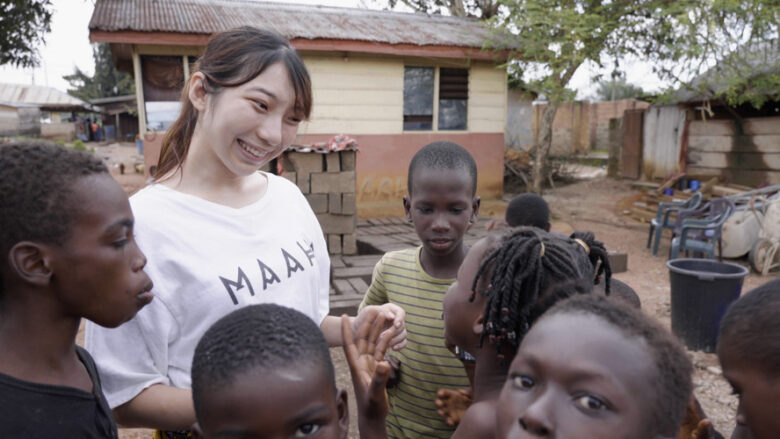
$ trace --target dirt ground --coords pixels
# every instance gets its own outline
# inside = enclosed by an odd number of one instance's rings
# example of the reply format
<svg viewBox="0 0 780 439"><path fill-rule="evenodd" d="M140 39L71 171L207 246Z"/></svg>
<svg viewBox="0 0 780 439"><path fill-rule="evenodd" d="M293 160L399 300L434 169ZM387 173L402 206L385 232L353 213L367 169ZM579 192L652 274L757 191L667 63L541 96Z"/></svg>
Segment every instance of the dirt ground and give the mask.
<svg viewBox="0 0 780 439"><path fill-rule="evenodd" d="M619 201L636 193L627 182L606 179L597 172L595 178L548 190L544 195L551 207L554 219L560 229L590 230L611 249L628 253L628 271L614 276L633 287L641 297L643 310L670 326L670 285L665 256L652 257L649 250L645 248L648 230L647 225L637 223L619 216L616 207ZM695 393L716 428L728 438L733 430L737 399L731 393L730 387L722 377L716 355L699 352L691 352L695 367ZM114 145L110 146L96 146L96 154L105 158L113 174L130 195L144 185L146 180L143 175L135 173L132 165L138 161L133 144ZM331 350L336 369L338 385L352 393L349 372L342 352L338 349ZM119 432L122 439L151 438L151 431L124 429ZM743 293L770 279L752 273L744 280ZM501 203L492 203L489 215L502 215ZM352 416L350 438L357 438L356 417ZM664 255L668 252L669 239L664 239L658 255ZM117 165L125 162L125 175L120 175ZM354 398L350 395L350 413L355 413ZM746 266L746 261L734 261ZM511 199L510 194L503 199Z"/></svg>

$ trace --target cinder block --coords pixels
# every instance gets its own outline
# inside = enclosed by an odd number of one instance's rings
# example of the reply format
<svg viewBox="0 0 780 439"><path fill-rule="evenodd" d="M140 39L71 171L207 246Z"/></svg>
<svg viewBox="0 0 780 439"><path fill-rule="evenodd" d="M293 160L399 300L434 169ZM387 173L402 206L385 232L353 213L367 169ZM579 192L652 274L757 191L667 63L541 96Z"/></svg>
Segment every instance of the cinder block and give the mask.
<svg viewBox="0 0 780 439"><path fill-rule="evenodd" d="M305 195L308 202L314 213L326 213L328 210L328 196L324 194L309 194Z"/></svg>
<svg viewBox="0 0 780 439"><path fill-rule="evenodd" d="M295 171L295 168L289 156L290 152L287 152L283 154L278 158L279 163L282 165L282 169L285 171Z"/></svg>
<svg viewBox="0 0 780 439"><path fill-rule="evenodd" d="M292 172L286 171L288 172L284 172L283 177L296 184L297 184L297 174L296 172Z"/></svg>
<svg viewBox="0 0 780 439"><path fill-rule="evenodd" d="M311 173L311 189L312 193L355 193L356 180L355 171L344 171L337 173Z"/></svg>
<svg viewBox="0 0 780 439"><path fill-rule="evenodd" d="M341 201L342 194L338 193L331 193L327 195L328 199L328 212L334 214L342 214L342 199Z"/></svg>
<svg viewBox="0 0 780 439"><path fill-rule="evenodd" d="M341 254L342 251L341 246L341 235L335 234L328 234L328 249L330 254Z"/></svg>
<svg viewBox="0 0 780 439"><path fill-rule="evenodd" d="M310 194L310 174L306 173L297 173L297 184L299 188L303 194Z"/></svg>
<svg viewBox="0 0 780 439"><path fill-rule="evenodd" d="M323 159L321 154L317 153L310 153L290 152L288 156L289 159L292 163L294 170L300 174L305 173L309 174L315 172L323 172Z"/></svg>
<svg viewBox="0 0 780 439"><path fill-rule="evenodd" d="M356 294L355 290L351 283L347 280L341 279L337 279L333 281L337 294L343 295L350 294Z"/></svg>
<svg viewBox="0 0 780 439"><path fill-rule="evenodd" d="M356 278L348 278L347 280L352 286L357 293L364 293L368 291L369 286L363 279L359 277L354 277Z"/></svg>
<svg viewBox="0 0 780 439"><path fill-rule="evenodd" d="M340 158L338 152L331 152L325 155L326 165L326 172L341 172Z"/></svg>
<svg viewBox="0 0 780 439"><path fill-rule="evenodd" d="M352 255L357 254L357 245L356 234L352 233L353 234L344 234L342 237L342 250L343 254L348 255Z"/></svg>
<svg viewBox="0 0 780 439"><path fill-rule="evenodd" d="M342 198L341 213L344 214L348 214L352 215L356 214L356 198L355 194L347 193L342 194Z"/></svg>
<svg viewBox="0 0 780 439"><path fill-rule="evenodd" d="M355 233L356 228L355 223L355 216L351 215L342 215L336 214L325 213L321 214L316 214L317 218L325 234L348 234Z"/></svg>
<svg viewBox="0 0 780 439"><path fill-rule="evenodd" d="M608 250L608 257L610 262L610 266L612 273L620 273L628 271L628 257L627 253L614 250Z"/></svg>
<svg viewBox="0 0 780 439"><path fill-rule="evenodd" d="M356 151L342 151L339 153L341 157L341 171L352 171L356 170Z"/></svg>

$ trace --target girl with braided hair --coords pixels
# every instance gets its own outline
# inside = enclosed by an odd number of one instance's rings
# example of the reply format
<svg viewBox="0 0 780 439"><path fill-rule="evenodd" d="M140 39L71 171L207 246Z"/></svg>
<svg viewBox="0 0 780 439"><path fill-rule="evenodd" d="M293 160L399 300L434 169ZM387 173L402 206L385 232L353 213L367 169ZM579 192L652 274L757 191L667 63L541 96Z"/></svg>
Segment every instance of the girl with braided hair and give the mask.
<svg viewBox="0 0 780 439"><path fill-rule="evenodd" d="M594 269L589 250L604 246L593 239L593 235L582 234L575 238L567 238L530 227L520 227L489 235L471 248L459 270L456 281L450 288L444 298L444 310L445 342L475 359L473 403L463 416L453 438L474 437L493 437L495 425L492 421L497 399L507 375L508 367L522 338L536 319L545 311L562 299L578 294L590 293L593 289ZM603 267L608 282L610 272L607 260L593 256Z"/></svg>

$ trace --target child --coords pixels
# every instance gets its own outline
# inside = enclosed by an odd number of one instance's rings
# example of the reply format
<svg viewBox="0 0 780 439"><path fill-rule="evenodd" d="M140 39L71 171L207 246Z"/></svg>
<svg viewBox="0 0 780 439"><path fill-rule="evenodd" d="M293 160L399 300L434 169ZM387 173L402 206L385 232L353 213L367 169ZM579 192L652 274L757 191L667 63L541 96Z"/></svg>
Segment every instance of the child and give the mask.
<svg viewBox="0 0 780 439"><path fill-rule="evenodd" d="M104 164L89 154L45 144L11 144L0 148L0 273L2 278L0 318L0 437L117 437L117 428L101 389L101 383L90 355L74 343L81 319L86 318L104 327L115 327L130 319L152 299L152 284L143 270L146 259L133 240L133 216L125 193L109 174Z"/></svg>
<svg viewBox="0 0 780 439"><path fill-rule="evenodd" d="M738 430L748 430L755 439L776 438L780 431L780 419L778 407L780 396L780 278L767 283L743 295L730 307L721 322L717 348L717 354L721 364L724 376L730 383L739 398L737 417Z"/></svg>
<svg viewBox="0 0 780 439"><path fill-rule="evenodd" d="M334 370L326 340L313 321L299 311L273 304L247 306L223 317L208 329L196 347L192 367L192 393L197 421L193 428L194 436L204 438L231 437L296 437L345 438L349 427L349 417L346 391L336 388ZM375 439L384 437L384 417L386 413L386 399L383 394L389 367L385 362L377 373L377 357L383 357L389 338L378 336L386 323L382 314L374 312L375 319L365 319L359 329L358 344L354 344L349 320L344 317L342 322L347 356L353 376L368 376L369 391L378 392L378 399L384 399L385 407L374 411L367 410L365 379L355 379L361 437Z"/></svg>
<svg viewBox="0 0 780 439"><path fill-rule="evenodd" d="M517 196L511 200L507 207L505 215L505 221L510 227L523 226L529 226L536 227L549 232L550 230L550 213L548 204L541 196L531 193L525 193Z"/></svg>
<svg viewBox="0 0 780 439"><path fill-rule="evenodd" d="M597 248L597 242L579 242L549 234L537 228L515 228L500 234L492 234L480 241L471 248L458 273L457 281L451 286L445 297L444 306L445 339L448 344L456 346L475 358L473 403L463 416L453 438L493 437L495 428L491 415L496 410L496 400L506 377L509 359L513 357L519 343L529 326L547 309L560 300L575 294L589 293L593 286L592 276L593 268L584 247Z"/></svg>
<svg viewBox="0 0 780 439"><path fill-rule="evenodd" d="M632 438L636 439L675 438L692 392L692 365L684 349L666 330L638 311L595 294L573 298L560 303L548 311L527 333L512 364L497 405L497 438L504 439L524 436L590 439Z"/></svg>
<svg viewBox="0 0 780 439"><path fill-rule="evenodd" d="M433 437L449 438L453 430L438 416L434 402L438 388L463 388L469 385L463 366L446 348L443 341L442 300L467 252L463 239L464 234L477 218L480 200L476 195L477 169L474 160L464 148L451 142L434 142L424 147L415 154L409 166L408 185L409 196L402 199L407 220L412 223L422 243L420 247L387 253L376 265L371 284L360 307L393 303L405 309L409 345L403 350L392 355L391 363L400 363L398 382L389 392L391 407L387 421L389 436L399 438Z"/></svg>

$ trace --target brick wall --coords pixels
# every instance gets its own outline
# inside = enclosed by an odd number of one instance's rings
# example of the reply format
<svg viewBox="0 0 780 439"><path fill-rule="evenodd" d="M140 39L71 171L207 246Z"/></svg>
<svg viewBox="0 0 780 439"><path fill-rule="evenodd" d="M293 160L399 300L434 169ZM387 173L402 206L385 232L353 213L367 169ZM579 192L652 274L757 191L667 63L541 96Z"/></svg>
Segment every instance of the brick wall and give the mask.
<svg viewBox="0 0 780 439"><path fill-rule="evenodd" d="M287 152L280 158L284 172L283 176L298 185L317 217L323 230L330 254L340 254L351 255L357 253L356 230L356 181L355 166L356 160L355 151L336 151L325 154L310 152Z"/></svg>

